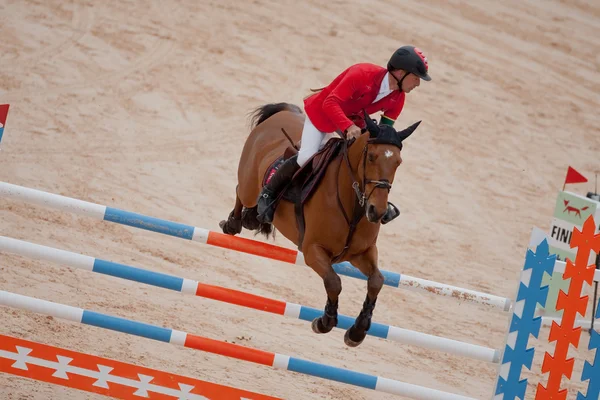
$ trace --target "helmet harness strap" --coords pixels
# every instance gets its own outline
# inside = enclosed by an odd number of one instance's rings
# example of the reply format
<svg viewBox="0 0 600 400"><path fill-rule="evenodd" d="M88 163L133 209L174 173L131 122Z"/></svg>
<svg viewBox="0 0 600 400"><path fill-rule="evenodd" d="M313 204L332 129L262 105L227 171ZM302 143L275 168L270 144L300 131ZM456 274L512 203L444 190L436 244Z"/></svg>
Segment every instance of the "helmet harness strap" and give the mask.
<svg viewBox="0 0 600 400"><path fill-rule="evenodd" d="M402 87L402 83L405 78L410 74L406 70L404 76L400 79L398 79L393 73L392 75L392 71L390 71L390 73L394 78L397 81L399 89L397 89L401 92L403 91Z"/></svg>

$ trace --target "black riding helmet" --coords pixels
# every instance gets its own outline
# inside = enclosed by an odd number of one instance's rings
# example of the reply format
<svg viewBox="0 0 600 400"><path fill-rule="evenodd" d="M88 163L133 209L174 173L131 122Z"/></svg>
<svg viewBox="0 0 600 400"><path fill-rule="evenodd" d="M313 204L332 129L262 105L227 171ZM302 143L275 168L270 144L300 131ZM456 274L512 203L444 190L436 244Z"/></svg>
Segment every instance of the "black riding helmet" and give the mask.
<svg viewBox="0 0 600 400"><path fill-rule="evenodd" d="M419 49L411 45L407 45L401 47L395 51L388 61L387 67L388 71L399 70L403 70L409 73L412 73L418 76L425 81L431 81L431 78L428 73L428 65L426 55ZM402 81L406 75L400 80L398 80L400 89Z"/></svg>

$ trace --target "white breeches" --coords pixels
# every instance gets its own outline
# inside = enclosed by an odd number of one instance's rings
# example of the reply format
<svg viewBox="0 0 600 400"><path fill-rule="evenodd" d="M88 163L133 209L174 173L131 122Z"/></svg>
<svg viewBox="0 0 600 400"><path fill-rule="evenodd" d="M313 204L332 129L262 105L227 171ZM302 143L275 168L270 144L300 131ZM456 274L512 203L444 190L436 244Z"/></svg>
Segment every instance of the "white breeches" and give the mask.
<svg viewBox="0 0 600 400"><path fill-rule="evenodd" d="M320 131L315 127L306 115L301 140L301 144L297 159L297 163L302 166L316 153L320 150L325 143L331 138L338 135L334 132L330 133L325 133Z"/></svg>

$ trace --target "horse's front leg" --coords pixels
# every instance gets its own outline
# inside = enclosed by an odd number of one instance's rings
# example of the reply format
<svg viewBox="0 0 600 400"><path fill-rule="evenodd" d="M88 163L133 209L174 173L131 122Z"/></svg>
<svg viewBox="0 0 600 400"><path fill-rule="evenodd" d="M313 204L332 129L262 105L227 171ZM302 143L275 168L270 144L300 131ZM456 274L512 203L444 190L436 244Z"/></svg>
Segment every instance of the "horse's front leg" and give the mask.
<svg viewBox="0 0 600 400"><path fill-rule="evenodd" d="M377 266L377 250L376 246L372 246L364 253L351 259L350 262L364 274L368 277L367 284L367 295L360 313L352 327L347 330L344 337L345 344L351 347L355 347L361 344L371 326L371 321L377 298L384 282L384 278Z"/></svg>
<svg viewBox="0 0 600 400"><path fill-rule="evenodd" d="M328 333L338 324L338 299L342 289L340 276L333 270L330 259L330 254L318 245L314 244L307 247L304 255L306 264L312 268L323 280L327 296L327 300L323 315L313 320L312 324L312 328L315 333Z"/></svg>

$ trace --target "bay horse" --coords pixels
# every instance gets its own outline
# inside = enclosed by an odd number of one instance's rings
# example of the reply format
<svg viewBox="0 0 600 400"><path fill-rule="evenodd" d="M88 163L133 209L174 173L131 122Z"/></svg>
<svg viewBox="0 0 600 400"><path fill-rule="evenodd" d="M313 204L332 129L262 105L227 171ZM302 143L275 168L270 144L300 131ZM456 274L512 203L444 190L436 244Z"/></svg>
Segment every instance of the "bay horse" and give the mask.
<svg viewBox="0 0 600 400"><path fill-rule="evenodd" d="M369 329L377 297L385 280L378 267L377 240L382 218L388 207L388 196L397 169L401 163L402 142L417 128L421 121L400 132L387 125L378 125L365 113L366 130L356 139L330 138L326 145L297 172L281 195L287 192L288 198L280 198L272 224L303 253L306 264L322 278L327 295L327 299L323 315L313 320L311 329L316 333L327 333L337 325L338 298L342 289L341 280L331 265L337 262L348 261L367 277L367 294L360 312L353 326L346 331L343 341L350 347L360 346ZM243 227L263 234L268 238L273 231L273 226L257 221L256 210L257 199L267 176L276 162L293 149L300 139L305 117L299 107L288 103L273 103L258 107L252 114L251 131L244 145L239 161L235 205L228 218L219 223L224 233L234 235L240 233ZM312 179L306 177L305 169L312 170ZM290 187L297 189L295 195Z"/></svg>

